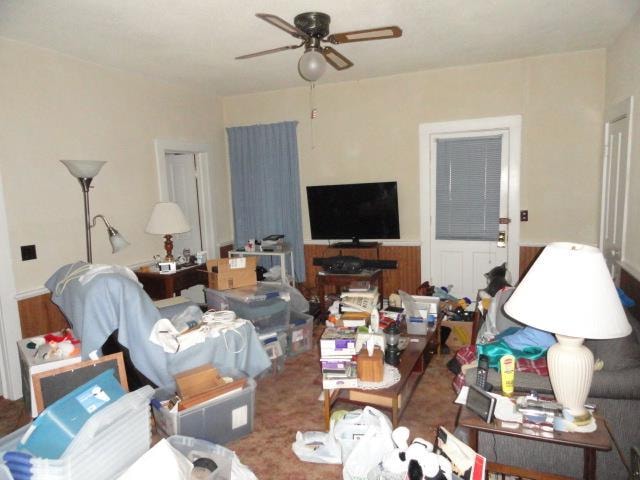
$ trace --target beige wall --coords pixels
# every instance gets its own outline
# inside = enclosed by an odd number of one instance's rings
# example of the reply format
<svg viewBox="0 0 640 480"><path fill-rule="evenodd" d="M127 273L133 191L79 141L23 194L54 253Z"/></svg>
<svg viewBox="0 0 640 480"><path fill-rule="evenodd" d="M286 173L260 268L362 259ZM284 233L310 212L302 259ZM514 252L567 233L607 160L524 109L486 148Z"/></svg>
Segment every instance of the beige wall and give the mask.
<svg viewBox="0 0 640 480"><path fill-rule="evenodd" d="M90 196L92 214L103 213L129 241L132 246L112 256L104 227L100 225L93 230L94 263L129 264L150 260L153 254L162 252L162 238L144 233L149 214L158 197L154 144L156 138L214 144L215 153L213 161L217 240L231 239L231 226L229 218L229 181L222 125L222 107L219 99L179 88L140 76L83 62L54 52L0 39L0 169L3 179L16 288L18 292L39 287L60 265L85 258L83 207L80 186L58 159L83 159L104 160L108 162L94 181ZM20 245L36 244L38 260L24 262L20 261Z"/></svg>
<svg viewBox="0 0 640 480"><path fill-rule="evenodd" d="M312 123L310 119L310 92L309 87L223 98L225 125L232 126L292 120L299 120L298 132L304 229L305 239L310 238L304 186L315 184L397 180L399 187L401 234L403 240L419 241L418 191L419 187L418 169L419 159L418 126L422 123L481 117L521 114L523 118L523 136L521 208L529 210L530 221L522 225L521 242L532 243L567 240L596 244L597 240L605 69L605 50L594 50L575 53L528 58L511 61L428 71L360 81L317 86L314 93L318 116Z"/></svg>
<svg viewBox="0 0 640 480"><path fill-rule="evenodd" d="M612 106L630 96L634 96L634 113L632 121L633 128L632 141L630 179L630 188L628 200L627 233L625 240L625 250L622 257L635 271L636 276L640 271L640 211L638 207L640 203L640 142L640 15L639 12L617 40L607 51L607 71L606 102L607 106Z"/></svg>

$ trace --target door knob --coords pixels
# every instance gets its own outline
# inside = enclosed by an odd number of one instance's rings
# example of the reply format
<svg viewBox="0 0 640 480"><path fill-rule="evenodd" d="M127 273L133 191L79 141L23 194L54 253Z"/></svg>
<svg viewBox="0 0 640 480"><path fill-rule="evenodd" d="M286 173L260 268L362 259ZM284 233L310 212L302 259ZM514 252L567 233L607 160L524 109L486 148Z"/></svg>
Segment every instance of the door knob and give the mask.
<svg viewBox="0 0 640 480"><path fill-rule="evenodd" d="M497 247L501 248L505 248L506 246L506 232L504 231L499 231L498 234L497 243Z"/></svg>

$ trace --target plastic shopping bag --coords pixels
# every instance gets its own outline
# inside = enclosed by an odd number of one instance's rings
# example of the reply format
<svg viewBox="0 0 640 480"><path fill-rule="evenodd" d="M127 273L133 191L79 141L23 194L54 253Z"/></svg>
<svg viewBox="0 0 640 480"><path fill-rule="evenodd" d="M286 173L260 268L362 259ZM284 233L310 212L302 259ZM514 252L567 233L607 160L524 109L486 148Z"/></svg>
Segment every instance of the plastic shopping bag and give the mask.
<svg viewBox="0 0 640 480"><path fill-rule="evenodd" d="M368 472L374 468L381 461L383 456L394 449L394 444L391 436L392 430L392 423L386 415L373 407L368 406L363 409L350 412L335 425L334 431L336 439L342 448L343 474L344 480L366 480Z"/></svg>
<svg viewBox="0 0 640 480"><path fill-rule="evenodd" d="M319 432L315 431L307 432L297 432L296 436L296 440L292 445L292 449L298 458L303 461L317 463L338 464L342 463L341 454L341 449L335 439L333 430L334 424L332 420L329 432Z"/></svg>

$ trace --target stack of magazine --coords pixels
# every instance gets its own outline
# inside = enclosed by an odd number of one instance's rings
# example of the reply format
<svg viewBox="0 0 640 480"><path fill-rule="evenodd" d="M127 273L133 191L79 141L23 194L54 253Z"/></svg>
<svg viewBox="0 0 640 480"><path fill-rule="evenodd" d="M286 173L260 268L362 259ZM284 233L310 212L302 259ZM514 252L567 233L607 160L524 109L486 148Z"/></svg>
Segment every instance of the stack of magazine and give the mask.
<svg viewBox="0 0 640 480"><path fill-rule="evenodd" d="M320 350L321 356L320 360L322 368L323 380L323 389L348 388L357 388L358 384L357 373L357 364L354 359L356 354L355 346L356 342L356 333L355 329L341 327L337 328L326 328L320 340Z"/></svg>

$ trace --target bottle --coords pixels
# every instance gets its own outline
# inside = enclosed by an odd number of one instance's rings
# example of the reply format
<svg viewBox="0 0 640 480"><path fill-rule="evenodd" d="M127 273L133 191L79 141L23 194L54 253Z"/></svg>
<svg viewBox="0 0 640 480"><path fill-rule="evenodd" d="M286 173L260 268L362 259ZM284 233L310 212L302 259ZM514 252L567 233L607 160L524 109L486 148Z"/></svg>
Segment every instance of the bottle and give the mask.
<svg viewBox="0 0 640 480"><path fill-rule="evenodd" d="M489 359L487 355L480 355L478 359L478 363L476 381L476 385L482 389L487 391L487 380L489 365Z"/></svg>
<svg viewBox="0 0 640 480"><path fill-rule="evenodd" d="M500 372L501 376L502 390L505 396L511 396L514 391L515 363L515 356L508 354L500 357Z"/></svg>

